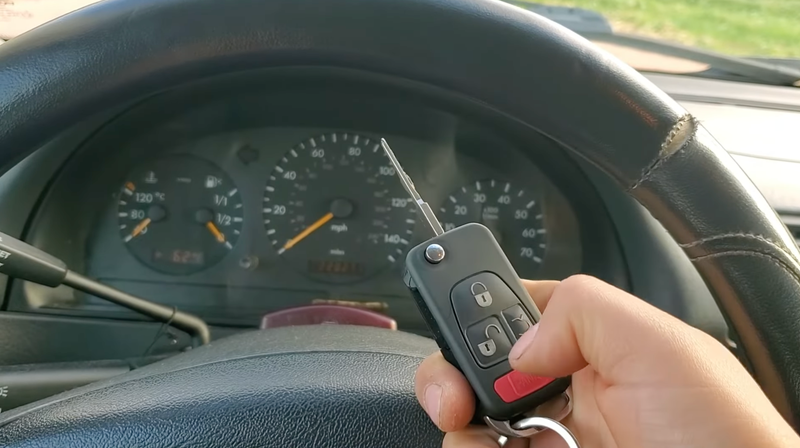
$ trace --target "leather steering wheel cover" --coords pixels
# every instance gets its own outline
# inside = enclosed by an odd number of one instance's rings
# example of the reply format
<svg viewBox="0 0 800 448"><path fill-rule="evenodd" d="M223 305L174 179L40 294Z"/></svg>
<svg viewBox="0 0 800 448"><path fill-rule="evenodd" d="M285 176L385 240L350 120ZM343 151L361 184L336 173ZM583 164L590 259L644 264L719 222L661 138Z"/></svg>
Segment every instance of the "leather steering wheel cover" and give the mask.
<svg viewBox="0 0 800 448"><path fill-rule="evenodd" d="M340 448L357 446L434 448L441 445L442 435L414 399L413 384L414 372L423 358L438 349L433 341L411 334L368 327L321 325L283 328L241 334L218 341L185 354L15 410L1 418L0 447L124 447L149 446L298 447Z"/></svg>
<svg viewBox="0 0 800 448"><path fill-rule="evenodd" d="M601 168L659 219L695 264L726 315L755 374L772 400L792 423L800 422L800 330L800 255L790 235L759 192L729 156L687 112L638 73L564 28L517 8L493 0L234 0L221 7L218 0L114 0L91 6L18 37L0 48L0 167L17 160L82 117L202 77L261 67L293 65L324 65L360 69L414 80L464 95L540 131Z"/></svg>

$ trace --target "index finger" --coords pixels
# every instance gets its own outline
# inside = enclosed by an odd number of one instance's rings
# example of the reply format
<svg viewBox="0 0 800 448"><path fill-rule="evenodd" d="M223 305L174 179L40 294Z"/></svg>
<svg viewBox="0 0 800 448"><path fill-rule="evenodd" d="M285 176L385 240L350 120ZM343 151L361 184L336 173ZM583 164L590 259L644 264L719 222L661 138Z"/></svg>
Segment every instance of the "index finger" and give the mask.
<svg viewBox="0 0 800 448"><path fill-rule="evenodd" d="M559 285L560 281L535 281L522 279L522 285L524 286L539 310L540 311L544 311L557 285Z"/></svg>

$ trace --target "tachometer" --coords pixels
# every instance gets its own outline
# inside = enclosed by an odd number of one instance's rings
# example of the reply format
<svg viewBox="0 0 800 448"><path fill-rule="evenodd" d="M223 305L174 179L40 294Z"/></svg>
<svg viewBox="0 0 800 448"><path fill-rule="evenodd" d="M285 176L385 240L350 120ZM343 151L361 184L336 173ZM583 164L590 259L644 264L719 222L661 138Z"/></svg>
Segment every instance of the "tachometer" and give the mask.
<svg viewBox="0 0 800 448"><path fill-rule="evenodd" d="M413 231L415 210L402 186L394 178L395 172L376 139L346 132L336 132L316 136L302 142L287 152L274 169L266 186L263 213L266 232L278 254L296 269L316 279L338 282L350 281L371 275L387 267L403 257Z"/></svg>
<svg viewBox="0 0 800 448"><path fill-rule="evenodd" d="M472 185L464 186L449 196L440 209L443 228L448 230L470 222L481 223L489 228L520 275L530 275L537 271L543 260L547 241L541 205L533 192L517 187L508 182L491 179L476 182Z"/></svg>
<svg viewBox="0 0 800 448"><path fill-rule="evenodd" d="M132 173L122 187L118 209L120 236L132 254L141 262L154 270L169 274L180 275L196 272L218 263L235 245L241 232L243 217L241 197L232 180L221 169L210 162L196 157L181 155L160 158L149 162Z"/></svg>

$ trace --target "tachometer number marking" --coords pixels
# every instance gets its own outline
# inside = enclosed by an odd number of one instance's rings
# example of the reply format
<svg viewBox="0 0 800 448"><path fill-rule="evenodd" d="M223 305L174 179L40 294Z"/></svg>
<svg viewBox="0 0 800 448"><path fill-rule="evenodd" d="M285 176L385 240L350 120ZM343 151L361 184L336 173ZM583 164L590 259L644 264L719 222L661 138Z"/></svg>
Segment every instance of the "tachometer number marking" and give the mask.
<svg viewBox="0 0 800 448"><path fill-rule="evenodd" d="M533 275L543 261L546 253L546 230L544 226L544 217L538 201L523 189L516 190L511 182L500 182L493 179L477 181L473 184L464 186L447 198L440 209L444 230L450 230L469 222L479 222L487 226L501 245L518 272L523 275Z"/></svg>

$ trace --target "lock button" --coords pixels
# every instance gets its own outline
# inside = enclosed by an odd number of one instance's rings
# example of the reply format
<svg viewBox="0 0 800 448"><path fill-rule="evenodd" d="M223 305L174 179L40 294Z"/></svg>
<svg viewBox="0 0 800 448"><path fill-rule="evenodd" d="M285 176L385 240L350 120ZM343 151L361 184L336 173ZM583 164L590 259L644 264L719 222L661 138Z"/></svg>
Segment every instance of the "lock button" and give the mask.
<svg viewBox="0 0 800 448"><path fill-rule="evenodd" d="M489 367L507 358L509 352L511 348L511 343L500 321L495 317L490 317L479 322L469 327L466 333L468 343L478 364L483 367Z"/></svg>
<svg viewBox="0 0 800 448"><path fill-rule="evenodd" d="M456 317L462 329L470 327L474 324L491 316L501 316L503 311L520 304L520 300L508 286L496 274L489 272L482 272L465 279L454 286L451 292L451 300Z"/></svg>
<svg viewBox="0 0 800 448"><path fill-rule="evenodd" d="M493 303L493 299L488 289L485 284L479 281L475 281L470 287L470 291L479 306L483 308L489 307Z"/></svg>

